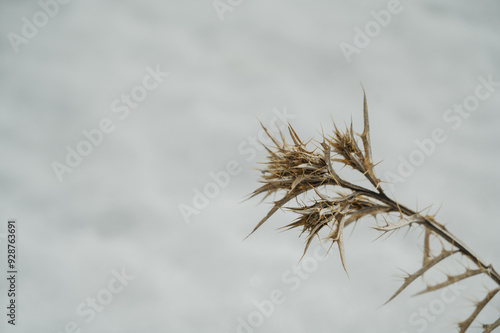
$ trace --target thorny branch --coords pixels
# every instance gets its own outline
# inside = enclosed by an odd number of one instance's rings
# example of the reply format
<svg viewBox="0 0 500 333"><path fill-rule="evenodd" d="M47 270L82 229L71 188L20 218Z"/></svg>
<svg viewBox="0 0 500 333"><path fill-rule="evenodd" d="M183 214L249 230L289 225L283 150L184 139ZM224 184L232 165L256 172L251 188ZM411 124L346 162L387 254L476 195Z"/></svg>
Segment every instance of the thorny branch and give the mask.
<svg viewBox="0 0 500 333"><path fill-rule="evenodd" d="M256 225L251 234L270 218L279 208L286 208L297 214L298 218L284 228L288 229L299 228L307 235L304 254L313 240L323 230L330 230L326 239L337 244L343 267L346 271L343 229L365 216L382 216L386 222L385 226L378 225L375 229L385 233L416 225L425 229L422 267L414 273L407 276L401 286L387 302L391 301L413 282L442 261L459 253L469 258L476 267L458 275L450 276L443 282L429 286L418 294L439 290L469 277L481 274L487 275L500 287L500 276L494 268L480 259L467 245L451 233L431 216L410 209L387 196L381 186L381 181L375 176L370 137L367 101L364 89L363 108L364 128L362 134L354 133L352 125L342 132L336 126L332 136L322 136L322 141L313 149L308 148L309 142L303 143L293 128L289 124L288 131L293 143L287 143L284 135L280 132L280 140L277 139L261 124L274 146L270 147L265 146L268 152L266 167L262 169L261 186L252 193L250 197L263 194L265 199L272 194L284 191L284 196L275 202L268 214ZM373 185L372 189L352 183L339 176L332 163L347 166L360 173ZM469 317L458 324L459 332L466 332L479 313L494 297L500 289L498 288L488 292L485 298L475 304L475 309ZM310 206L303 204L298 207L284 207L289 201L313 190L317 197ZM447 250L443 247L440 254L432 255L429 243L431 236L447 242L452 249ZM331 198L319 190L326 186L333 186L338 196ZM500 318L493 323L483 326L484 332L490 332L500 325ZM399 222L389 223L386 218L390 213L399 215ZM361 139L362 149L359 147L356 135ZM341 193L342 189L348 193Z"/></svg>

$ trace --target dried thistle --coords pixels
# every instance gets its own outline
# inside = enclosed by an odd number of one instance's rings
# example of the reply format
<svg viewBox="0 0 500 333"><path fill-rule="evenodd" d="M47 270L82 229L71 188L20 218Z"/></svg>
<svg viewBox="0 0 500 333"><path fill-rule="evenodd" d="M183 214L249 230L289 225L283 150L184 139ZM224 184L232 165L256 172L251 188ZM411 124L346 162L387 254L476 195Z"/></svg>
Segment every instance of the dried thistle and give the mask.
<svg viewBox="0 0 500 333"><path fill-rule="evenodd" d="M327 238L332 244L337 243L342 264L346 271L343 233L345 228L365 216L381 216L387 224L373 227L383 234L396 231L404 227L418 226L424 229L423 263L421 268L405 277L401 286L387 302L395 298L413 282L444 260L461 254L469 259L474 268L466 268L465 272L457 275L448 275L446 280L427 287L416 295L439 290L470 277L482 274L487 275L499 287L488 292L484 298L474 304L474 310L469 317L457 324L459 332L466 332L481 311L496 295L500 289L500 275L491 266L485 263L460 240L434 219L434 216L424 215L408 208L387 196L382 189L380 180L375 176L370 139L368 112L365 90L363 104L364 128L361 134L354 133L352 125L341 132L335 125L333 136L322 135L322 140L313 148L308 148L309 142L304 143L289 124L288 130L292 143L287 142L284 135L280 131L280 140L276 138L261 124L274 145L266 148L268 152L267 161L262 171L261 186L252 193L251 197L261 194L266 198L271 194L284 193L267 214L255 227L250 235L272 216L279 208L285 208L297 214L297 218L291 223L281 228L290 229L299 228L306 236L304 255L314 238L319 237L320 230L328 230ZM349 167L362 175L373 185L374 190L350 182L341 177L332 166L333 162ZM309 206L302 203L297 207L285 207L291 200L312 191L318 196ZM441 243L441 252L436 255L431 252L431 236ZM484 332L491 332L500 325L500 318L493 323L482 325ZM332 186L337 193L336 197L328 197L324 191L325 186ZM399 219L395 222L389 222L394 215Z"/></svg>

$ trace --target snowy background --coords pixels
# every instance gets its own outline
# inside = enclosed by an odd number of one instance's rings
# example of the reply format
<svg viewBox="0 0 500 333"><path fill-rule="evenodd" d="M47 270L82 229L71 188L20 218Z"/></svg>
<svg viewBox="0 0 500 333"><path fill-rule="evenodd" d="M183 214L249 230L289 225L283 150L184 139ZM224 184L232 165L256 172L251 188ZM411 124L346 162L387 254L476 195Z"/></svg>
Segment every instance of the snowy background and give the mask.
<svg viewBox="0 0 500 333"><path fill-rule="evenodd" d="M445 111L473 95L482 77L500 81L500 6L496 0L475 2L401 1L398 14L348 61L339 46L344 42L353 45L357 27L363 31L374 19L371 11L387 10L388 1L232 1L231 9L219 14L211 1L73 1L48 8L53 14L45 23L42 5L35 1L0 1L0 159L0 222L1 270L5 272L5 235L7 218L17 218L19 226L18 332L317 332L456 332L452 324L472 311L465 299L489 281L476 277L459 290L460 298L445 304L438 293L411 298L424 285L420 281L388 305L381 306L398 287L401 269L412 272L420 267L422 236L417 230L378 240L373 219L362 220L346 241L348 277L342 269L336 248L324 262L314 257L315 244L300 274L293 272L302 254L304 240L297 230L284 233L275 231L294 217L280 211L246 241L242 241L271 206L256 199L241 202L257 186L258 168L265 154L251 145L260 132L258 118L266 125L283 109L302 138L317 137L322 125L326 133L332 130L331 116L341 127L352 119L361 132L362 82L366 90L370 109L373 148L379 176L396 171L402 157L406 159L418 148L414 141L430 138L434 129L442 128L448 137L403 182L394 183L393 196L411 208L441 207L437 217L487 261L500 268L498 215L500 94L499 87L466 117L445 122ZM82 132L97 129L104 118L113 129L73 168L58 178L53 165L66 164L67 148L74 149L86 138ZM228 185L212 188L213 196L186 219L180 207L192 207L197 191L203 191L228 164L233 172ZM169 72L127 115L121 97L140 91L149 69ZM493 308L480 316L481 322L491 323L499 313ZM5 278L0 279L2 310L6 302ZM418 312L426 308L436 315L427 320ZM280 303L271 308L268 301L279 293ZM36 32L22 26L37 19ZM129 279L121 284L115 276L125 272ZM7 318L1 310L2 326Z"/></svg>

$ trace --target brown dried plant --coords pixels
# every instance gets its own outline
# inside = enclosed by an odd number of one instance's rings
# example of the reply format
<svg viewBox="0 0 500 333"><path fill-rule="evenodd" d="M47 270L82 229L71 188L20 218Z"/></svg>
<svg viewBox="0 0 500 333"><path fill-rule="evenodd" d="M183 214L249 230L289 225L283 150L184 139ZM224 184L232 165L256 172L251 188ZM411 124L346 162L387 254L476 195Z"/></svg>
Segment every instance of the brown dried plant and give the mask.
<svg viewBox="0 0 500 333"><path fill-rule="evenodd" d="M484 262L463 242L455 236L443 225L437 222L432 215L425 215L409 208L388 197L381 187L381 181L375 175L371 149L367 101L364 93L364 130L360 135L353 131L352 125L341 132L336 126L332 136L322 135L322 139L313 149L309 148L310 142L303 142L290 124L288 129L292 142L288 143L280 131L280 139L275 138L266 127L261 124L267 135L273 142L272 146L264 146L268 152L266 165L261 171L261 186L252 193L250 197L264 193L264 199L273 194L284 193L267 214L255 227L250 234L254 232L278 210L282 208L286 208L299 215L294 221L282 228L290 229L297 228L307 235L304 254L315 237L323 229L327 231L326 239L337 244L343 268L347 271L345 266L344 229L365 216L383 217L384 225L377 224L374 228L384 234L407 227L418 226L424 230L423 262L422 267L412 274L407 274L401 286L386 303L392 300L416 280L444 260L461 254L470 260L470 266L462 274L450 275L441 283L430 285L416 295L438 290L478 274L486 274L499 287L488 291L485 297L474 304L474 310L469 317L458 323L458 332L466 332L481 311L494 297L500 290L500 276L494 268ZM342 167L347 166L361 174L372 186L361 186L348 181L339 175L332 164L337 164ZM287 203L310 191L317 195L310 206L300 203L298 207L284 207ZM500 325L500 318L493 323L482 325L483 332L491 332ZM431 237L439 241L440 250L437 255L431 249ZM331 198L325 193L327 186L332 186L337 196ZM357 137L361 139L359 144Z"/></svg>

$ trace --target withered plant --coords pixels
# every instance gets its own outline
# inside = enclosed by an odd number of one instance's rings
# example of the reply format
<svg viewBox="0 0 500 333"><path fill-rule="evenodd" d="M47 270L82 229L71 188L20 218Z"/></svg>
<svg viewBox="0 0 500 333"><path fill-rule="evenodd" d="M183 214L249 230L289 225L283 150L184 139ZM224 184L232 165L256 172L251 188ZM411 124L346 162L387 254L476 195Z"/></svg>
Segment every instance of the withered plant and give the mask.
<svg viewBox="0 0 500 333"><path fill-rule="evenodd" d="M446 227L435 220L434 216L410 209L389 197L384 191L380 179L375 175L370 142L370 133L366 95L364 95L363 107L364 111L364 131L360 134L354 133L352 124L343 131L339 130L336 126L331 137L323 133L320 141L310 142L303 142L290 124L288 129L291 142L287 142L282 132L277 139L269 130L261 124L268 137L272 140L273 144L265 147L268 153L265 166L261 171L261 186L252 193L251 197L264 193L264 199L271 195L282 195L267 214L256 226L250 234L254 232L278 210L284 208L296 213L298 217L291 223L283 227L287 229L299 228L306 236L304 255L314 238L319 236L322 229L326 239L337 244L342 264L345 271L344 229L367 216L375 217L376 224L373 228L384 234L408 227L417 226L423 229L424 237L422 267L415 272L406 275L401 286L387 302L391 301L412 283L444 260L461 255L460 259L470 261L463 273L447 275L445 280L436 284L427 285L419 294L440 290L470 277L482 274L487 275L498 287L488 291L484 298L474 303L474 309L470 316L459 322L457 327L460 332L466 332L479 314L500 290L500 276L491 265L485 263L463 242L451 233ZM340 169L347 167L362 175L366 186L353 183L340 176ZM500 318L494 322L482 325L483 332L491 332L500 325ZM309 205L298 200L306 193L313 197ZM298 207L285 207L292 200L297 202ZM329 185L335 194L332 198L326 192ZM437 239L439 246L437 253L432 248Z"/></svg>

